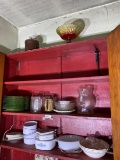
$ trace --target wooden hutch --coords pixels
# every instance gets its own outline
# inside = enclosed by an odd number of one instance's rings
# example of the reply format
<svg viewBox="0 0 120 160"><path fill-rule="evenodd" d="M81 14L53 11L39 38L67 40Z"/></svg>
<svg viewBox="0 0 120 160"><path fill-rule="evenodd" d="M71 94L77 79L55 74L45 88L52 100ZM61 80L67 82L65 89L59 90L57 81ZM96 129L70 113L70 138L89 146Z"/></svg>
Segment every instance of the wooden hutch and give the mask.
<svg viewBox="0 0 120 160"><path fill-rule="evenodd" d="M1 127L0 131L1 141L0 145L1 147L1 160L26 160L24 159L34 160L35 154L57 157L60 160L93 160L82 152L78 154L63 154L57 146L52 151L43 151L35 149L35 145L25 145L22 140L15 143L6 142L2 141L3 133L13 125L13 130L21 130L25 121L32 120L38 120L38 127L43 128L47 126L52 127L57 127L60 134L73 134L85 136L90 135L94 135L97 131L103 137L112 137L114 153L114 159L113 155L107 154L100 160L120 160L120 156L119 152L120 146L120 79L120 46L119 42L120 32L120 25L116 29L109 34L108 38L102 38L76 42L50 47L16 53L5 55L1 53L0 56L0 71L1 75L0 84L1 88L0 93L0 97L1 109L2 107L2 95L23 95L32 96L32 94L48 93L57 95L61 99L77 100L78 94L78 88L84 84L93 84L95 88L94 92L96 96L96 109L94 114L81 114L76 112L69 114L49 113L41 112L40 114L36 114L28 112L9 112L1 111ZM95 45L99 51L100 62L99 75L98 72L98 68L96 58ZM3 76L3 70L4 72L4 79ZM3 63L5 58L5 64Z"/></svg>

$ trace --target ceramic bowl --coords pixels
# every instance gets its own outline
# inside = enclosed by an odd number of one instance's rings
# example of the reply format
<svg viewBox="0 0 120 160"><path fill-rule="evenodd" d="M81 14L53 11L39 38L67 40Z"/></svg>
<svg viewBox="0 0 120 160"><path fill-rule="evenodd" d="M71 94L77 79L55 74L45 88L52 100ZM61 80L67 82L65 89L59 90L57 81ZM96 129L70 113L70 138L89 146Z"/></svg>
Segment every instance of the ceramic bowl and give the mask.
<svg viewBox="0 0 120 160"><path fill-rule="evenodd" d="M32 129L24 128L23 126L23 134L29 135L35 133L37 129Z"/></svg>
<svg viewBox="0 0 120 160"><path fill-rule="evenodd" d="M56 140L58 143L58 147L62 150L76 150L80 148L80 142L79 144L80 138L80 136L74 135L62 135L64 136L59 136Z"/></svg>
<svg viewBox="0 0 120 160"><path fill-rule="evenodd" d="M50 134L42 135L38 135L38 139L41 140L50 140L54 139L54 133Z"/></svg>
<svg viewBox="0 0 120 160"><path fill-rule="evenodd" d="M61 101L57 101L61 104L65 104L66 105L71 103L71 101L63 100L59 100Z"/></svg>
<svg viewBox="0 0 120 160"><path fill-rule="evenodd" d="M33 129L37 129L37 122L35 121L28 121L24 123L23 129L28 129L32 130Z"/></svg>
<svg viewBox="0 0 120 160"><path fill-rule="evenodd" d="M74 109L75 105L76 104L70 101L57 101L59 102L55 102L55 109L59 110L60 111L69 111Z"/></svg>
<svg viewBox="0 0 120 160"><path fill-rule="evenodd" d="M35 138L36 136L36 131L35 133L29 134L24 134L23 137L26 138Z"/></svg>
<svg viewBox="0 0 120 160"><path fill-rule="evenodd" d="M28 145L32 145L35 144L35 138L24 138L24 143Z"/></svg>
<svg viewBox="0 0 120 160"><path fill-rule="evenodd" d="M109 147L109 144L106 142L100 139L94 138L95 137L90 137L88 138L87 138L80 142L80 147L86 155L92 158L100 158L104 156L107 152Z"/></svg>
<svg viewBox="0 0 120 160"><path fill-rule="evenodd" d="M40 140L36 138L35 141L35 145L36 149L45 150L51 150L55 147L56 143L57 142L53 139L54 140Z"/></svg>
<svg viewBox="0 0 120 160"><path fill-rule="evenodd" d="M108 149L105 149L99 150L87 148L81 145L81 148L86 155L92 158L100 158L104 156L107 152Z"/></svg>

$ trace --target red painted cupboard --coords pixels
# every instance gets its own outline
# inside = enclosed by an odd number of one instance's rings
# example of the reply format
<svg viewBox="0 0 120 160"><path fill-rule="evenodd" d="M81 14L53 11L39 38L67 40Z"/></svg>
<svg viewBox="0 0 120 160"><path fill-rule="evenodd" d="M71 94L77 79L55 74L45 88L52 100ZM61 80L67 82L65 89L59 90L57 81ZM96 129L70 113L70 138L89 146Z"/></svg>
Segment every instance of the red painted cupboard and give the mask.
<svg viewBox="0 0 120 160"><path fill-rule="evenodd" d="M0 72L2 76L4 71L4 81L1 75L1 107L2 109L2 95L24 95L29 96L43 94L57 95L58 99L65 99L75 101L79 95L78 93L78 89L81 85L88 84L94 84L94 93L96 96L95 114L82 114L75 112L68 114L62 114L54 112L49 113L42 111L38 114L30 113L29 111L25 112L1 112L1 127L0 131L1 141L0 145L1 147L1 160L26 160L27 158L30 160L34 160L35 154L58 158L60 160L92 160L83 153L75 154L70 154L62 153L57 146L52 151L43 151L35 149L35 145L25 145L22 140L15 143L6 142L2 141L3 133L13 125L12 129L17 130L22 130L24 122L31 120L38 120L38 127L43 128L50 127L54 127L58 129L59 134L73 134L85 136L89 135L93 135L97 133L103 138L107 138L109 142L113 141L114 151L114 159L119 160L120 158L118 151L120 147L119 136L120 114L119 103L120 103L119 96L120 77L119 70L119 55L120 49L118 39L120 29L119 27L109 35L108 40L105 38L95 39L70 43L51 47L33 50L5 55L1 53L2 57L0 63L2 67ZM113 155L107 154L100 160L113 160ZM98 64L96 60L96 46L98 50L100 63L98 69ZM5 59L5 66L4 63L4 57ZM109 58L109 64L108 61L108 56ZM3 87L3 93L2 90L2 85Z"/></svg>

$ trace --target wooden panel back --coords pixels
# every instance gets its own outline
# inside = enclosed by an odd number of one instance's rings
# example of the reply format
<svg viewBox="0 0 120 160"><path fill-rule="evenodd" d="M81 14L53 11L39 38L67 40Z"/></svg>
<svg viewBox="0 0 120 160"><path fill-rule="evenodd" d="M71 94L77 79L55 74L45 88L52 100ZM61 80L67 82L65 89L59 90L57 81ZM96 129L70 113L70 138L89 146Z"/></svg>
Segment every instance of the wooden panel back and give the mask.
<svg viewBox="0 0 120 160"><path fill-rule="evenodd" d="M88 53L84 54L84 53L82 54L78 54L70 55L66 57L63 57L62 60L62 69L63 77L78 77L93 76L97 76L98 74L98 67L96 61L96 56L94 52L94 50L92 53L88 51ZM104 51L100 51L100 70L99 75L107 75L108 71L107 73L108 65L107 52Z"/></svg>
<svg viewBox="0 0 120 160"><path fill-rule="evenodd" d="M19 63L18 62L7 58L7 55L5 58L5 68L4 81L6 81L16 79L14 77L18 76L19 74Z"/></svg>

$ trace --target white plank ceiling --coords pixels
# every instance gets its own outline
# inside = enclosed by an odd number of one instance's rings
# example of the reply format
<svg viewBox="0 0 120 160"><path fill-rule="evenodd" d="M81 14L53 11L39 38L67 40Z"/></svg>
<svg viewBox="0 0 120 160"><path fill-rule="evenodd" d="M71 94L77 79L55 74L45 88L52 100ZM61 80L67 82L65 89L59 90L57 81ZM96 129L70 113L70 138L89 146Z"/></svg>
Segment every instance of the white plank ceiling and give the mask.
<svg viewBox="0 0 120 160"><path fill-rule="evenodd" d="M33 24L43 21L53 18L76 12L86 9L94 7L99 6L117 1L118 0L0 0L0 16L2 17L18 28Z"/></svg>

